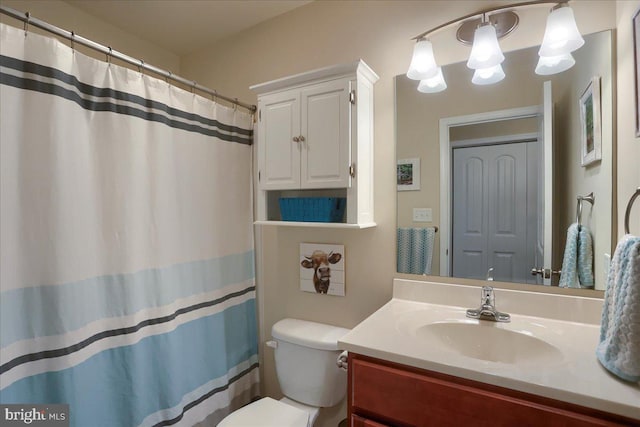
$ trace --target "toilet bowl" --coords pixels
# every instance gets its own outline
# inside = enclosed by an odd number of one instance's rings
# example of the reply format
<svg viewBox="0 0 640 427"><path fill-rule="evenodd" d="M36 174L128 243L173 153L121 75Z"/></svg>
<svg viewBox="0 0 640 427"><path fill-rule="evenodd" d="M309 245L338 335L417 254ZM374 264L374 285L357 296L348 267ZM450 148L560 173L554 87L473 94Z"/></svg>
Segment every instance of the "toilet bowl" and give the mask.
<svg viewBox="0 0 640 427"><path fill-rule="evenodd" d="M337 341L350 330L329 325L295 319L284 319L274 324L272 331L273 341L269 341L267 345L274 348L274 355L278 380L285 397L279 401L268 397L260 399L234 412L221 421L218 427L256 427L260 426L279 427L312 427L322 407L331 407L341 402L346 393L346 372L337 367L336 361L341 352L338 348Z"/></svg>
<svg viewBox="0 0 640 427"><path fill-rule="evenodd" d="M311 427L317 416L318 408L316 408L316 415L311 419L310 413L302 409L296 407L286 402L275 400L266 396L234 412L221 421L217 427L246 427L261 426L284 427Z"/></svg>

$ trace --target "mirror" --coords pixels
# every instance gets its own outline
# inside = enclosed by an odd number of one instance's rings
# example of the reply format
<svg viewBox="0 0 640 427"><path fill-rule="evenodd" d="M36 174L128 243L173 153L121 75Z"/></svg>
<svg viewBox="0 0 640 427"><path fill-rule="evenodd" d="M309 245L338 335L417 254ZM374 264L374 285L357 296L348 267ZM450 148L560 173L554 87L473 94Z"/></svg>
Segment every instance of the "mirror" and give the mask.
<svg viewBox="0 0 640 427"><path fill-rule="evenodd" d="M582 202L580 224L591 232L593 245L593 270L596 291L604 289L606 278L606 256L613 251L614 239L612 216L614 179L613 172L613 90L615 86L612 62L613 34L610 30L584 36L585 45L573 53L576 63L571 69L555 75L539 76L534 71L538 58L537 47L507 52L503 67L507 77L495 85L479 86L471 83L472 71L462 62L441 67L449 88L439 93L429 94L417 92L417 82L402 75L395 77L396 109L396 157L398 165L397 220L399 234L408 228L437 227L432 251L431 274L487 280L487 273L497 281L534 284L557 285L562 265L568 227L577 221L578 197L594 193L594 203ZM581 116L581 96L584 100L589 87L598 95L590 99L600 110L601 150L595 153L591 131L583 139L583 128L593 124ZM533 275L531 269L542 269L544 274ZM589 156L584 156L582 144L586 146Z"/></svg>

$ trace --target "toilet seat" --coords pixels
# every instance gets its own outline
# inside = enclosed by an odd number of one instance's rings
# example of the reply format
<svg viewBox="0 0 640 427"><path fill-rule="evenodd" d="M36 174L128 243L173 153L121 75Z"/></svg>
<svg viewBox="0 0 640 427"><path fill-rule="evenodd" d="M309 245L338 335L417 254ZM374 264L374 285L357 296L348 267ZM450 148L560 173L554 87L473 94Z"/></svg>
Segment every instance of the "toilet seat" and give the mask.
<svg viewBox="0 0 640 427"><path fill-rule="evenodd" d="M302 410L268 397L265 397L246 406L232 413L223 419L218 425L218 427L307 427L308 424L309 414Z"/></svg>

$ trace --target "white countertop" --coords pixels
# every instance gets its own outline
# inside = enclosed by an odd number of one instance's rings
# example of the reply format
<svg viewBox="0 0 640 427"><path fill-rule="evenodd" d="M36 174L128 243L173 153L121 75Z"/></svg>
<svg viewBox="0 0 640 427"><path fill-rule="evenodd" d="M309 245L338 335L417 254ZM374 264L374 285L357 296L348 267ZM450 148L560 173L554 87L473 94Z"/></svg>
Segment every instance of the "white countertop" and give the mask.
<svg viewBox="0 0 640 427"><path fill-rule="evenodd" d="M551 360L520 360L516 363L503 363L467 357L421 336L417 336L412 326L418 318L422 323L443 322L464 322L466 309L479 305L480 291L478 287L419 282L396 279L394 283L394 298L354 328L339 341L340 348L364 355L538 395L633 418L640 419L640 385L619 380L600 365L595 355L599 337L599 324L593 322L602 300L585 298L496 289L496 308L512 315L511 323L491 323L493 327L531 334L560 350ZM529 307L527 297L536 303L542 302L550 317L543 318L519 313L514 308ZM462 300L463 306L450 304L452 299ZM568 315L573 320L565 320ZM470 300L476 301L467 306Z"/></svg>

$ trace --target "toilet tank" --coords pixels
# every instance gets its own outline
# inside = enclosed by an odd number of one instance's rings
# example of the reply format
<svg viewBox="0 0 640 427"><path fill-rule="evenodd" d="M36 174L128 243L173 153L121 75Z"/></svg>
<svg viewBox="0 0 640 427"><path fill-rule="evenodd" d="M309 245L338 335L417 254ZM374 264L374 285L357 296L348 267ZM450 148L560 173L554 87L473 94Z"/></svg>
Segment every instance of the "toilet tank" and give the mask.
<svg viewBox="0 0 640 427"><path fill-rule="evenodd" d="M272 337L278 342L274 353L277 376L282 392L290 399L312 406L321 407L328 407L333 406L340 402L346 394L347 382L346 372L337 367L336 361L341 352L338 348L337 341L350 330L329 325L296 319L283 319L274 324L272 330Z"/></svg>

